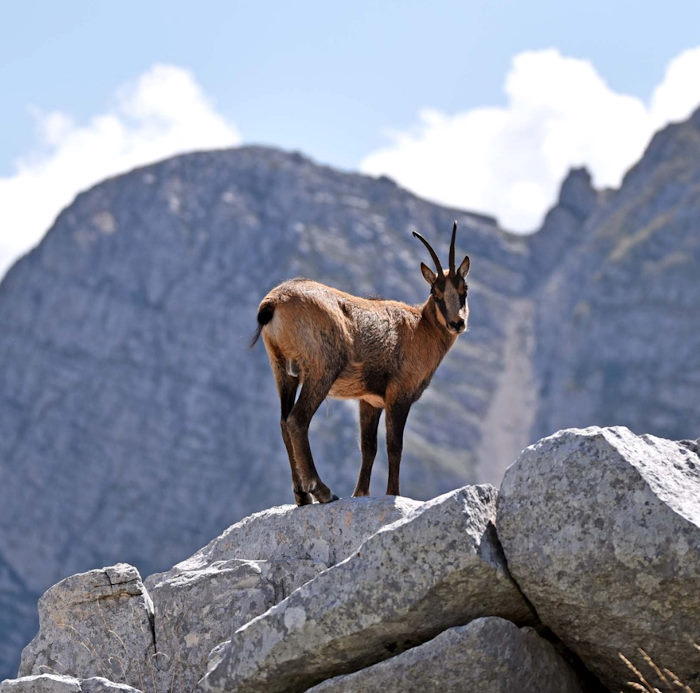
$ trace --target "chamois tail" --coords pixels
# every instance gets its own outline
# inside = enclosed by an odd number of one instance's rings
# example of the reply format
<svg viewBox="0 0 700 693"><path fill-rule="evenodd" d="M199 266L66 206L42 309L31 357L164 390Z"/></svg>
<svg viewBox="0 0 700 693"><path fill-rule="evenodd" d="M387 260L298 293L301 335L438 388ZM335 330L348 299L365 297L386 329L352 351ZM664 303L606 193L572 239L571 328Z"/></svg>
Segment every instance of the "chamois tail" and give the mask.
<svg viewBox="0 0 700 693"><path fill-rule="evenodd" d="M258 326L249 343L249 348L253 348L257 342L264 326L271 321L274 313L275 307L274 303L271 301L264 301L260 306L257 315Z"/></svg>

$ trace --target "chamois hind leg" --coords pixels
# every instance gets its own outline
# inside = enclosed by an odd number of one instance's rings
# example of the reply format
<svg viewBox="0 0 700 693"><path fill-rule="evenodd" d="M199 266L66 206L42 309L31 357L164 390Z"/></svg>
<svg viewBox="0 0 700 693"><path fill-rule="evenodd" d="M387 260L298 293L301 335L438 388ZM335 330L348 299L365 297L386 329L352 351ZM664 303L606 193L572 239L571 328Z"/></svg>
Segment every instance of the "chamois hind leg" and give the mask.
<svg viewBox="0 0 700 693"><path fill-rule="evenodd" d="M387 495L399 495L399 473L403 443L403 434L405 425L411 404L399 401L387 406L386 413L387 446L388 464L388 474Z"/></svg>
<svg viewBox="0 0 700 693"><path fill-rule="evenodd" d="M294 453L294 458L301 483L301 487L304 492L312 494L318 502L325 503L338 499L321 480L315 467L308 438L308 431L311 420L320 405L326 397L337 375L335 372L327 372L316 378L307 375L298 398L287 419L287 425Z"/></svg>
<svg viewBox="0 0 700 693"><path fill-rule="evenodd" d="M300 478L297 469L291 440L288 428L287 419L293 407L299 382L299 377L288 375L284 361L280 360L274 364L273 370L280 398L281 410L280 424L283 441L288 455L291 471L293 491L295 502L299 506L313 503L313 498L303 490Z"/></svg>
<svg viewBox="0 0 700 693"><path fill-rule="evenodd" d="M356 486L352 497L369 496L371 472L377 449L377 433L378 425L382 410L381 408L374 407L363 400L359 401L362 463L360 472Z"/></svg>

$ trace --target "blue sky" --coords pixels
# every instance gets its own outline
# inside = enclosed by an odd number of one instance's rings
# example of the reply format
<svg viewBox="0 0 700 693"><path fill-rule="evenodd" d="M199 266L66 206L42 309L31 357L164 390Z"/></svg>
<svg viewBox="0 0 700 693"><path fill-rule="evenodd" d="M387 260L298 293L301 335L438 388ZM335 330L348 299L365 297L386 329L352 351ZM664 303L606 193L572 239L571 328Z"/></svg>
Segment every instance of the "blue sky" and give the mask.
<svg viewBox="0 0 700 693"><path fill-rule="evenodd" d="M185 149L257 142L302 151L318 161L346 169L391 175L404 185L429 198L498 215L508 227L523 231L536 226L568 165L589 164L599 185L613 185L643 148L652 129L679 118L700 101L700 51L685 58L672 79L664 81L672 61L700 44L700 3L669 0L663 4L619 1L555 2L295 2L126 2L8 2L0 4L0 89L3 96L3 136L0 140L0 208L13 208L0 216L0 262L34 243L61 206L68 205L76 191L100 178L149 159ZM97 135L107 137L117 128L120 139L101 150ZM101 152L104 168L83 156L86 148ZM27 198L45 212L30 220ZM168 119L168 137L155 130ZM71 179L73 188L54 184ZM144 140L161 137L156 147Z"/></svg>

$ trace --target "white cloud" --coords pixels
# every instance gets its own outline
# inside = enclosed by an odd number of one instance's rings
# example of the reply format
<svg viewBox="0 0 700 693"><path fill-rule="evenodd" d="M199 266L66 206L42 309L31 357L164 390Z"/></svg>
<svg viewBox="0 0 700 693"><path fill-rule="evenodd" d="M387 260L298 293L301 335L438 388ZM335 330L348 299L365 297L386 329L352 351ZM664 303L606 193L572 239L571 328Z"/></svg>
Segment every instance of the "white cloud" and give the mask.
<svg viewBox="0 0 700 693"><path fill-rule="evenodd" d="M667 67L663 81L655 90L652 96L650 108L652 119L655 127L657 128L669 122L685 119L695 110L700 102L700 46L685 51L671 61Z"/></svg>
<svg viewBox="0 0 700 693"><path fill-rule="evenodd" d="M424 197L450 205L496 215L505 227L517 231L534 230L555 200L560 183L571 166L587 165L597 186L618 186L626 170L639 159L653 132L670 121L685 119L700 102L700 47L683 53L670 62L663 81L655 90L648 105L638 98L615 92L602 79L589 61L563 56L556 49L523 52L514 57L505 83L506 107L477 108L450 116L429 108L419 112L417 125L408 132L389 132L392 144L370 154L361 162L361 170L374 175L385 174Z"/></svg>
<svg viewBox="0 0 700 693"><path fill-rule="evenodd" d="M13 261L36 244L51 225L60 209L68 205L78 192L111 175L182 152L230 146L240 143L240 136L234 125L216 112L189 71L175 66L157 64L132 82L116 90L113 108L94 117L86 124L75 124L69 115L59 112L42 113L33 109L39 135L38 147L30 156L16 162L14 175L0 179L0 277Z"/></svg>

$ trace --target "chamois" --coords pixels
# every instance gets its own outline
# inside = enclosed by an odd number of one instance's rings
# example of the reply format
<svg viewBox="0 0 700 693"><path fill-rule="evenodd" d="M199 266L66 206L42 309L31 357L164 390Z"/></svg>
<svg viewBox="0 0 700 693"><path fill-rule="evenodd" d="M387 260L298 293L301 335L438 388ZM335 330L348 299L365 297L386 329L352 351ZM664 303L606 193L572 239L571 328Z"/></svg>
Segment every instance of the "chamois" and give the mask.
<svg viewBox="0 0 700 693"><path fill-rule="evenodd" d="M435 265L436 273L421 261L421 273L430 286L430 294L425 304L414 306L391 300L361 298L311 280L299 278L284 282L270 291L260 303L257 315L258 328L250 343L253 347L261 333L281 400L281 432L290 462L294 497L297 505L338 500L321 480L314 465L308 437L309 423L325 397L359 400L362 465L353 496L369 496L371 470L377 450L377 428L382 409L386 410L386 437L389 468L387 494L399 496L399 473L405 424L411 406L422 394L444 356L467 326L468 313L466 276L471 264L468 256L455 268L456 221L453 226L449 256L449 270L444 271L434 250L419 233L413 233L427 248ZM300 382L302 386L299 397L295 400Z"/></svg>

